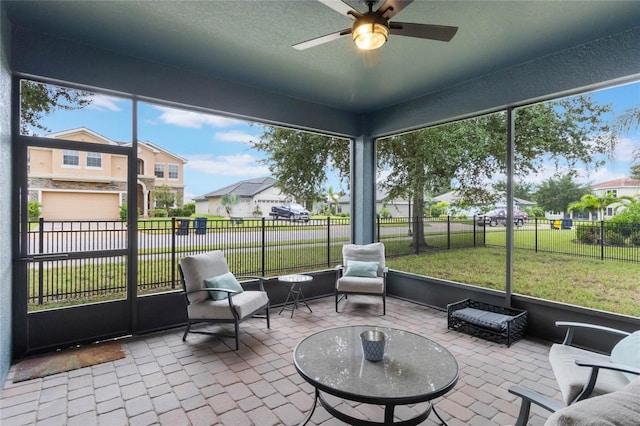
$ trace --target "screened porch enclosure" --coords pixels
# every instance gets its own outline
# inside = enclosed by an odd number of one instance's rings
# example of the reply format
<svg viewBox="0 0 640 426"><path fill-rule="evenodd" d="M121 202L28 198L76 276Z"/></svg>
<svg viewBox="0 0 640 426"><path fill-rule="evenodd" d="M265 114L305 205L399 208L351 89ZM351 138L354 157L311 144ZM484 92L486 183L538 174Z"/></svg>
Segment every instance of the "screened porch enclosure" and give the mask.
<svg viewBox="0 0 640 426"><path fill-rule="evenodd" d="M515 108L563 95L634 81L640 76L640 7L634 2L532 3L525 14L514 3L470 16L463 9L480 7L471 2L436 7L437 16L443 21L450 19L463 30L452 43L427 52L403 39L385 46L379 68L365 68L362 57L348 43L338 44L339 51L321 48L301 54L290 46L314 33L322 34L338 18L320 2L252 2L180 3L63 3L3 2L0 6L2 17L3 77L14 82L3 85L4 122L11 123L11 134L3 134L3 146L48 145L47 141L19 134L19 79L27 78L132 100L129 121L131 129L131 148L108 148L128 157L125 169L134 177L139 166L134 153L138 139L136 103L143 101L348 138L351 152L351 220L348 239L358 244L376 240L375 201L376 141L383 137L491 112L506 111L510 116ZM25 207L27 155L18 151L3 164L12 169L15 185L9 202L1 208L11 210L12 229L6 231L6 251L12 255L3 266L14 279L4 279L2 286L11 286L9 301L3 299L3 311L13 311L12 321L3 322L3 335L12 337L2 342L3 352L17 357L55 345L44 336L47 325L58 328L68 320L54 313L49 317L28 317L24 262L29 256L25 245L18 242L29 232ZM145 298L137 296L136 281L138 267L135 214L139 191L134 179L128 179L129 213L126 248L119 255L127 256L127 297L109 314L122 320L114 329L62 337L57 344L69 344L163 328L180 323L180 314L157 320L157 311L178 312L183 300L177 292ZM518 303L510 293L511 272L512 226L506 227L506 291L497 297L507 304ZM413 18L426 21L432 18L429 2L412 2ZM316 28L281 24L283 15L303 23L310 15L317 16ZM485 29L510 25L514 35L493 43L496 32ZM76 323L88 322L101 312L87 310L74 318ZM420 292L419 302L442 306L441 301L423 300L427 292ZM549 41L539 40L540 26L548 30ZM506 156L513 154L513 138L507 138ZM450 290L456 299L466 291L454 287ZM513 188L508 186L507 202L513 204ZM491 53L502 60L487 66ZM403 297L405 284L399 285L398 296ZM513 116L507 122L507 134L513 125ZM175 16L185 16L185 22L174 21ZM476 60L464 65L465 56ZM97 309L114 307L108 302ZM530 15L533 25L521 17ZM486 51L481 52L474 37ZM439 57L442 61L424 60ZM96 149L84 146L89 153ZM270 31L275 27L284 33Z"/></svg>

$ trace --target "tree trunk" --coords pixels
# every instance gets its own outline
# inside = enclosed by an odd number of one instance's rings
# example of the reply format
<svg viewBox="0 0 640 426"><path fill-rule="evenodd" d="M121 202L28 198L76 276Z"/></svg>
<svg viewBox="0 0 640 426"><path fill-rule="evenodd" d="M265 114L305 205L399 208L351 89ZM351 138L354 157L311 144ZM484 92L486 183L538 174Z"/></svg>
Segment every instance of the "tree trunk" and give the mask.
<svg viewBox="0 0 640 426"><path fill-rule="evenodd" d="M424 198L423 191L421 190L414 192L413 202L414 210L411 220L413 232L412 233L412 240L411 247L418 252L419 250L428 246L424 237L424 216L423 212L425 203L424 202Z"/></svg>

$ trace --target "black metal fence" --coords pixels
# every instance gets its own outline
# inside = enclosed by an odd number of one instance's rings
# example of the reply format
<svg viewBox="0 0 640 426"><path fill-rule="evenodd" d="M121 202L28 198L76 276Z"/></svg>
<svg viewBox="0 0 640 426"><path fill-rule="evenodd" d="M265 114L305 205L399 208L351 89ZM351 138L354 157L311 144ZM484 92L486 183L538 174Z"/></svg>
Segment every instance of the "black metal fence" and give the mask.
<svg viewBox="0 0 640 426"><path fill-rule="evenodd" d="M230 220L194 219L145 220L139 222L137 235L138 257L137 287L140 294L176 289L180 287L177 264L183 256L214 250L223 250L231 270L240 275L276 276L282 274L331 268L342 262L341 247L350 241L350 218L313 219L308 222L283 221L261 218L234 218ZM127 247L127 231L125 223L118 221L41 221L29 223L28 252L31 259L28 263L29 304L53 306L63 304L126 297ZM427 220L419 218L377 219L378 240L384 242L388 257L417 253L426 249L458 248L484 243L473 221L455 220L451 218ZM418 226L424 226L425 248L414 244L414 233Z"/></svg>
<svg viewBox="0 0 640 426"><path fill-rule="evenodd" d="M313 219L308 222L281 221L261 218L235 218L229 220L192 219L146 220L139 222L137 244L137 287L139 295L180 288L177 264L182 257L213 250L224 250L231 271L240 275L272 276L331 268L342 262L341 247L350 241L350 218ZM126 223L118 221L40 221L29 224L28 247L28 296L30 305L34 309L126 297L128 247ZM514 234L514 248L634 262L640 262L640 226L622 226L606 222L575 222L539 220L535 219L518 228ZM500 225L496 227L484 226L471 218L378 218L376 225L378 240L384 242L387 256L392 257L437 250L482 246L506 246L506 227Z"/></svg>
<svg viewBox="0 0 640 426"><path fill-rule="evenodd" d="M377 219L377 233L378 241L384 242L386 254L390 256L396 256L422 253L436 250L465 248L483 245L485 236L483 227L477 225L473 219L459 218L448 216L426 218L424 217Z"/></svg>
<svg viewBox="0 0 640 426"><path fill-rule="evenodd" d="M558 219L554 220L536 218L517 228L514 234L514 248L569 255L627 262L640 262L640 223L617 223L609 221L578 221L570 219ZM490 246L504 247L506 243L506 228L501 225L493 228L487 226L485 234L485 245Z"/></svg>

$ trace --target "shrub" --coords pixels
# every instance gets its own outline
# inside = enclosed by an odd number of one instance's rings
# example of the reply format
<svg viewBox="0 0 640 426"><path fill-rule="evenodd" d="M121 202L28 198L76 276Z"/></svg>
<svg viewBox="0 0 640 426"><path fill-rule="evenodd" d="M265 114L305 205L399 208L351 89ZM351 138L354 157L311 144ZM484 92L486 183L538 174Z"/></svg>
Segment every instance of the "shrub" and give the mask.
<svg viewBox="0 0 640 426"><path fill-rule="evenodd" d="M185 216L190 216L195 214L195 211L196 207L195 202L191 202L184 204L183 209L183 211Z"/></svg>
<svg viewBox="0 0 640 426"><path fill-rule="evenodd" d="M545 216L545 210L539 207L534 207L530 209L531 214L535 217L538 218L544 218Z"/></svg>
<svg viewBox="0 0 640 426"><path fill-rule="evenodd" d="M39 202L35 201L29 201L27 206L28 216L28 220L32 221L36 221L39 219L41 212L41 205Z"/></svg>
<svg viewBox="0 0 640 426"><path fill-rule="evenodd" d="M640 246L640 231L637 231L633 233L630 238L630 242L631 244L636 246Z"/></svg>
<svg viewBox="0 0 640 426"><path fill-rule="evenodd" d="M619 246L620 246L624 245L625 239L625 237L621 234L617 232L611 230L607 230L605 233L605 242L610 245Z"/></svg>
<svg viewBox="0 0 640 426"><path fill-rule="evenodd" d="M171 217L177 217L190 216L186 214L182 208L169 208L168 211L168 216Z"/></svg>
<svg viewBox="0 0 640 426"><path fill-rule="evenodd" d="M127 221L128 213L127 214L128 210L127 204L124 204L119 207L119 216L122 221ZM140 208L137 208L137 217L140 217L141 213L141 212Z"/></svg>
<svg viewBox="0 0 640 426"><path fill-rule="evenodd" d="M168 213L166 209L160 208L156 208L154 209L150 209L149 212L149 217L167 217L168 215Z"/></svg>
<svg viewBox="0 0 640 426"><path fill-rule="evenodd" d="M625 237L629 237L633 232L638 230L639 228L638 224L625 222L615 221L611 220L606 223L606 228L610 230L618 233Z"/></svg>
<svg viewBox="0 0 640 426"><path fill-rule="evenodd" d="M606 223L606 227L622 234L627 237L639 229L640 219L640 202L636 202L629 205Z"/></svg>
<svg viewBox="0 0 640 426"><path fill-rule="evenodd" d="M589 244L593 244L596 240L596 236L599 232L599 227L590 225L576 225L576 235L578 240L583 243Z"/></svg>
<svg viewBox="0 0 640 426"><path fill-rule="evenodd" d="M387 207L382 207L379 212L379 216L384 219L386 219L391 218L391 214Z"/></svg>

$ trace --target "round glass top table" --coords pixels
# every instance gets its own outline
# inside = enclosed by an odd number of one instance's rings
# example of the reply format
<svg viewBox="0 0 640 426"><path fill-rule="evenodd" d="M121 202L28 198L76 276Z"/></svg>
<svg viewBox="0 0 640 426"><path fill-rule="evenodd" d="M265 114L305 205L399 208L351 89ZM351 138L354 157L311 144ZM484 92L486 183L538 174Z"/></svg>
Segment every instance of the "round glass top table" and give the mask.
<svg viewBox="0 0 640 426"><path fill-rule="evenodd" d="M312 416L318 401L333 416L349 424L394 424L394 406L430 401L447 393L456 385L459 375L458 362L447 349L435 342L415 333L391 328L372 326L350 326L324 330L311 335L302 340L294 350L294 364L299 374L316 389L312 410L300 424L306 424ZM323 398L323 393L358 402L385 406L385 422L370 421L352 417L336 409ZM377 362L367 361L363 355L360 334L366 330L378 330L385 333L387 343L383 359ZM398 421L404 425L420 424L433 411L443 424L444 422L430 402L425 411L410 419Z"/></svg>

